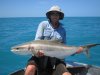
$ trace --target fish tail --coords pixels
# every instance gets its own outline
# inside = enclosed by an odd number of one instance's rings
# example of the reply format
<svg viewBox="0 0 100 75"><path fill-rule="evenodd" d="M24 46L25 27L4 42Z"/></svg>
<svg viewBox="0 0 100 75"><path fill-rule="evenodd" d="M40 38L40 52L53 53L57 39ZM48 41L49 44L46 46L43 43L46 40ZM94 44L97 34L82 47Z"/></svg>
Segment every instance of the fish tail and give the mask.
<svg viewBox="0 0 100 75"><path fill-rule="evenodd" d="M82 46L84 48L90 48L95 46L100 45L100 44L88 44L90 45Z"/></svg>
<svg viewBox="0 0 100 75"><path fill-rule="evenodd" d="M100 44L88 44L90 45L80 46L83 47L85 49L84 52L87 57L90 58L89 51L89 49L98 45L100 45Z"/></svg>

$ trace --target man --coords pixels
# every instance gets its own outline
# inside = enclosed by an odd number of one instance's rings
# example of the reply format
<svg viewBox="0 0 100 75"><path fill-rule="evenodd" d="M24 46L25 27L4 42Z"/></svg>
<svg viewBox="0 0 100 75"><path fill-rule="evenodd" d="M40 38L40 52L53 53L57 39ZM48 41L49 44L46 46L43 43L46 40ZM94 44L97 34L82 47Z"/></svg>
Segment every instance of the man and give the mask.
<svg viewBox="0 0 100 75"><path fill-rule="evenodd" d="M44 21L39 24L36 35L35 40L57 40L61 42L61 43L65 43L66 41L66 32L64 28L63 28L61 23L58 21L61 20L64 18L64 14L61 10L60 7L56 6L51 7L50 9L46 14L46 15L48 19L48 21ZM29 59L28 64L26 68L25 75L37 75L35 74L42 75L71 75L66 68L64 61L56 58L55 57L51 57L45 56L44 55L41 49L40 52L39 50L37 54L38 56L39 57L35 56L33 56Z"/></svg>

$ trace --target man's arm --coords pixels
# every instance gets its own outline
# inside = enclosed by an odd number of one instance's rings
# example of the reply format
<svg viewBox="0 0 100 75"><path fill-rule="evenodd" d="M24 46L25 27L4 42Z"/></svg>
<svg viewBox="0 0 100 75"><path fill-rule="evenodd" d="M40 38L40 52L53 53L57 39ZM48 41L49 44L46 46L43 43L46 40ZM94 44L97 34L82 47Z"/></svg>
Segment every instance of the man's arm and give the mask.
<svg viewBox="0 0 100 75"><path fill-rule="evenodd" d="M35 38L35 40L42 40L43 39L44 27L45 24L42 22L41 22L38 27Z"/></svg>

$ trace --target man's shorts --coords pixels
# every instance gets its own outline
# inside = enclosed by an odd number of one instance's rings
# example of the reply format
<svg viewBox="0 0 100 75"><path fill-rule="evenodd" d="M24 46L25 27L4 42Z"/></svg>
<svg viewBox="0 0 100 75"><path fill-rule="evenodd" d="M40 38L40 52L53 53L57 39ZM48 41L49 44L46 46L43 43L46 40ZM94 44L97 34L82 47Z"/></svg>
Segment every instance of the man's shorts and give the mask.
<svg viewBox="0 0 100 75"><path fill-rule="evenodd" d="M65 72L69 71L66 69L65 65L62 62L60 62L59 61L57 62L58 63L56 66L54 70L53 67L50 67L51 65L50 65L50 62L48 64L49 64L49 66L48 66L49 68L47 68L43 66L47 66L45 64L44 61L46 61L46 59L44 59L44 57L42 57L37 59L38 58L33 56L29 60L27 65L35 65L38 68L36 72L36 75L62 75ZM59 63L58 62L59 62Z"/></svg>

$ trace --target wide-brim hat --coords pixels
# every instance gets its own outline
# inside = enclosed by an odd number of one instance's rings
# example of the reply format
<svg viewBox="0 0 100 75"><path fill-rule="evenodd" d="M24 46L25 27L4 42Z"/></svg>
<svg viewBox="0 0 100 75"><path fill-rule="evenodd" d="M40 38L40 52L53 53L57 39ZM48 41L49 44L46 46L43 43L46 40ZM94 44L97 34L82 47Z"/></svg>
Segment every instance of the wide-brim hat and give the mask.
<svg viewBox="0 0 100 75"><path fill-rule="evenodd" d="M60 19L59 17L60 20L64 18L64 14L61 10L59 6L52 6L49 10L49 12L48 10L46 14L47 18L50 18L50 13L54 11L58 12L59 14Z"/></svg>

